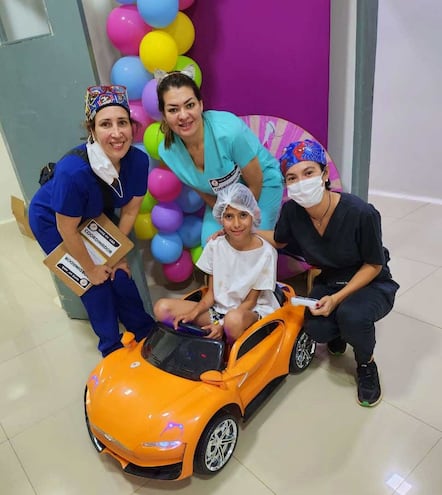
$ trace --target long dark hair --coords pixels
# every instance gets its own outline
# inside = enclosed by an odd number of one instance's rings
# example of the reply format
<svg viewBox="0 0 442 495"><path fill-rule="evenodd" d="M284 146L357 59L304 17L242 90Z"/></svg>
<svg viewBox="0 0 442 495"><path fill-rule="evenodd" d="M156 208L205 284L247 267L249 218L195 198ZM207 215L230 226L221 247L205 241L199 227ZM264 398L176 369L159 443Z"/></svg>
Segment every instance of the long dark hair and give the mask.
<svg viewBox="0 0 442 495"><path fill-rule="evenodd" d="M174 141L174 135L164 118L164 109L165 105L164 100L164 93L173 88L189 87L193 92L197 100L201 102L202 98L200 89L193 79L182 73L177 71L169 74L161 80L157 87L158 105L159 109L163 115L163 119L160 126L160 129L165 135L164 145L167 150Z"/></svg>

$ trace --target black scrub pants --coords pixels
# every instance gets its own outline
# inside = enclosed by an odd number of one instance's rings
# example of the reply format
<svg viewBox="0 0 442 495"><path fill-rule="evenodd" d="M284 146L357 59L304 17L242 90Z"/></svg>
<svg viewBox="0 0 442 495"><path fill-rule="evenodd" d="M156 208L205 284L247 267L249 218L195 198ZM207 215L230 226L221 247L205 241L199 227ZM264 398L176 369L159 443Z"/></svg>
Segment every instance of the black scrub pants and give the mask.
<svg viewBox="0 0 442 495"><path fill-rule="evenodd" d="M313 316L306 307L304 329L309 336L319 343L326 343L336 338L340 337L353 347L356 361L360 364L368 362L373 354L376 341L374 323L388 314L393 307L397 284L393 280L384 282L374 282L350 295L327 317L321 316ZM332 295L341 289L342 285L318 283L314 285L309 297L319 299L326 295Z"/></svg>

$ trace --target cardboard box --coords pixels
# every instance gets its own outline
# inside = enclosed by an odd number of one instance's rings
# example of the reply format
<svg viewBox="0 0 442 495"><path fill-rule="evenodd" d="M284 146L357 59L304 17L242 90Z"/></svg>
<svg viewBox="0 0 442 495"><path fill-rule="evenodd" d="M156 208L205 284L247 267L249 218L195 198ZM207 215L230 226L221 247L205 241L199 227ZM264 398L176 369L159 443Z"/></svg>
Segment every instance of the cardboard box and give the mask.
<svg viewBox="0 0 442 495"><path fill-rule="evenodd" d="M106 263L111 268L132 249L134 245L132 241L122 233L114 223L103 214L96 218L88 220L79 226L79 232L83 238L83 241L91 257L97 265ZM92 285L81 266L69 253L68 255L63 242L44 259L45 265L63 282L75 293L79 296L83 295Z"/></svg>
<svg viewBox="0 0 442 495"><path fill-rule="evenodd" d="M27 215L25 204L23 200L14 196L11 196L11 209L13 214L15 218L20 231L24 235L35 240L35 238L30 228Z"/></svg>

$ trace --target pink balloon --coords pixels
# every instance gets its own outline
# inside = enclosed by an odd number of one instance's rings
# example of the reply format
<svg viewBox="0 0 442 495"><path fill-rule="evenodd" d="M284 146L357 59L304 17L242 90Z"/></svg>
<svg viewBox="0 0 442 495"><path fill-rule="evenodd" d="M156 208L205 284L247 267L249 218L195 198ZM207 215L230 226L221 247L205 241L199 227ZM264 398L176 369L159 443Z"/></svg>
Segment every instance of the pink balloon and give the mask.
<svg viewBox="0 0 442 495"><path fill-rule="evenodd" d="M124 55L139 55L139 46L144 36L152 30L152 27L145 23L138 11L136 5L122 5L113 9L109 14L107 18L106 27L108 37L114 47Z"/></svg>
<svg viewBox="0 0 442 495"><path fill-rule="evenodd" d="M192 275L193 269L193 264L192 259L190 253L184 249L180 257L176 262L167 264L163 264L163 272L166 278L172 282L178 283L186 280Z"/></svg>
<svg viewBox="0 0 442 495"><path fill-rule="evenodd" d="M153 120L157 121L161 121L162 115L158 107L157 85L157 81L155 79L151 79L145 86L143 90L141 100L144 108L147 113Z"/></svg>
<svg viewBox="0 0 442 495"><path fill-rule="evenodd" d="M194 2L194 0L179 0L179 10L184 10L191 6Z"/></svg>
<svg viewBox="0 0 442 495"><path fill-rule="evenodd" d="M155 205L152 210L151 215L152 222L155 227L161 232L176 232L182 226L183 222L183 213L180 207L176 203L172 202L160 202Z"/></svg>
<svg viewBox="0 0 442 495"><path fill-rule="evenodd" d="M135 127L134 138L134 142L142 142L145 130L153 121L145 111L143 106L141 100L132 100L130 103L131 116L134 120L140 124L137 131Z"/></svg>
<svg viewBox="0 0 442 495"><path fill-rule="evenodd" d="M181 192L182 184L178 178L171 171L158 167L151 170L148 177L148 190L157 201L168 202L175 200Z"/></svg>

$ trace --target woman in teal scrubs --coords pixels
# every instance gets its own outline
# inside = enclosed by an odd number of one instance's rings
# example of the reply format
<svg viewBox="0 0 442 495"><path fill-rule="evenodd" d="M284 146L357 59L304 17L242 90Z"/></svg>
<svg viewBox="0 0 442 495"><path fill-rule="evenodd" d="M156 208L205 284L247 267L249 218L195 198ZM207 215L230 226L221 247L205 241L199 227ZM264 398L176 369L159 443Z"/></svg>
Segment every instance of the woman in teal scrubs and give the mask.
<svg viewBox="0 0 442 495"><path fill-rule="evenodd" d="M219 230L219 225L212 215L217 193L226 187L238 181L248 186L257 200L262 213L261 229L273 229L279 214L283 191L283 179L278 162L260 142L258 138L244 122L232 113L220 111L203 111L203 104L200 90L190 74L179 72L171 72L159 81L157 90L160 110L163 115L162 129L166 139L159 145L159 155L164 162L182 182L197 191L206 203L201 239L203 246L210 235Z"/></svg>

